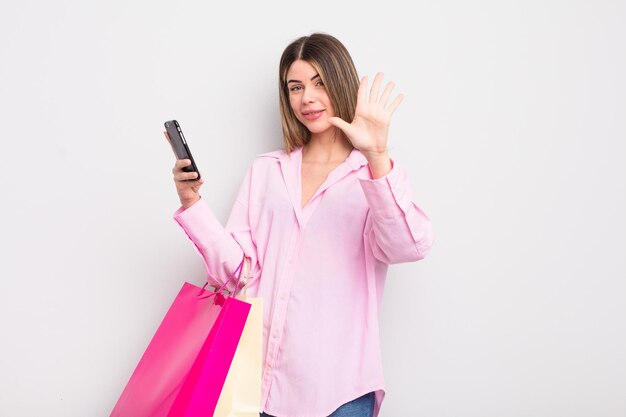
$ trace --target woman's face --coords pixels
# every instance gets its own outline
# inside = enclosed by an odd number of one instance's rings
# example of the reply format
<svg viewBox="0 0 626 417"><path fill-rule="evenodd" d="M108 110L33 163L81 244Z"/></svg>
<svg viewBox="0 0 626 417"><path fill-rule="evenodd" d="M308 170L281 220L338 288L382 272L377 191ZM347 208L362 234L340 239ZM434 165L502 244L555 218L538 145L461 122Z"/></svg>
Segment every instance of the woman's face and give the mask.
<svg viewBox="0 0 626 417"><path fill-rule="evenodd" d="M300 60L296 60L289 68L287 75L287 86L291 108L299 121L313 134L324 132L333 126L327 120L335 115L331 102L325 87L319 75L314 67L306 61Z"/></svg>

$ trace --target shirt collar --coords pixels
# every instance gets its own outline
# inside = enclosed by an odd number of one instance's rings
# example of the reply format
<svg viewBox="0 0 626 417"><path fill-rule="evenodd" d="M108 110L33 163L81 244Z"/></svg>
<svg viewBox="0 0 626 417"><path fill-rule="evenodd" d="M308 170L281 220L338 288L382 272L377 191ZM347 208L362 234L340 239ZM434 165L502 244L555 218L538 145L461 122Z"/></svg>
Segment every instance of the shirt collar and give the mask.
<svg viewBox="0 0 626 417"><path fill-rule="evenodd" d="M356 148L353 148L351 152L346 159L346 161L350 166L352 170L359 170L362 166L367 165L367 160L363 154ZM289 161L296 153L301 154L302 150L302 147L298 147L289 153L283 150L279 150L266 153L259 155L265 157L270 157L275 158L282 162Z"/></svg>

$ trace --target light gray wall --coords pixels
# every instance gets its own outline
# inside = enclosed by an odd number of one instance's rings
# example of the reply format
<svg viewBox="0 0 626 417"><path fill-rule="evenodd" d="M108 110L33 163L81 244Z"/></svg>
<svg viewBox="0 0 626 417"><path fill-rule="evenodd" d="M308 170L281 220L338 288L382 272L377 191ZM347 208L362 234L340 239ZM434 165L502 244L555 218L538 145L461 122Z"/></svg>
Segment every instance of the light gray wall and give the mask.
<svg viewBox="0 0 626 417"><path fill-rule="evenodd" d="M0 416L107 416L184 279L200 284L205 276L200 258L171 217L178 204L171 176L173 156L161 133L164 119L179 119L206 179L204 194L220 219L225 220L246 167L257 154L281 146L275 83L279 54L290 40L318 29L336 35L348 46L362 75L383 71L407 97L394 116L390 141L391 155L409 170L417 203L431 216L437 242L426 261L391 266L382 314L382 338L388 393L381 416L467 417L500 416L624 416L626 412L626 200L626 28L626 7L624 1L465 1L363 3L355 1L221 3L29 1L3 1L0 13L0 111L3 153L0 284Z"/></svg>

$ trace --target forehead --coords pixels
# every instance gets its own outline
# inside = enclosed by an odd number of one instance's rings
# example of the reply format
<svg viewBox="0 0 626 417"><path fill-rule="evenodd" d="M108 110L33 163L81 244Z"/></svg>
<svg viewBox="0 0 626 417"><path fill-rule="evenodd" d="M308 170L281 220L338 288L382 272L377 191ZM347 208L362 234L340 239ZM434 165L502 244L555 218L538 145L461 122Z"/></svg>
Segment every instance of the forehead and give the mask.
<svg viewBox="0 0 626 417"><path fill-rule="evenodd" d="M313 77L319 73L311 64L306 61L302 60L297 60L292 63L287 72L287 80L291 80L293 79L302 81L309 80Z"/></svg>

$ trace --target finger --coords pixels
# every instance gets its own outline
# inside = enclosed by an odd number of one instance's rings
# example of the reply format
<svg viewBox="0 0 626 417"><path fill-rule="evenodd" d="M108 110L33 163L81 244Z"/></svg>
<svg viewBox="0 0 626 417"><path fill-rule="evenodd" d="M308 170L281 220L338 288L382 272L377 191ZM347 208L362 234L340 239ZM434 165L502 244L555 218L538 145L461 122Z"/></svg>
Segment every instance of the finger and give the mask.
<svg viewBox="0 0 626 417"><path fill-rule="evenodd" d="M380 98L380 104L384 107L386 107L390 95L395 85L393 82L389 82L386 86Z"/></svg>
<svg viewBox="0 0 626 417"><path fill-rule="evenodd" d="M168 141L169 142L171 143L171 141L169 136L167 132L167 131L162 132L164 133L164 135Z"/></svg>
<svg viewBox="0 0 626 417"><path fill-rule="evenodd" d="M175 162L174 168L172 170L173 173L176 173L182 171L184 167L189 166L191 163L192 162L188 159L177 160Z"/></svg>
<svg viewBox="0 0 626 417"><path fill-rule="evenodd" d="M191 180L195 180L197 176L195 172L192 173L182 172L174 175L174 180L177 182L187 182Z"/></svg>
<svg viewBox="0 0 626 417"><path fill-rule="evenodd" d="M342 119L338 117L332 117L328 119L328 120L330 124L340 129L346 133L347 134L351 127L351 124L348 123Z"/></svg>
<svg viewBox="0 0 626 417"><path fill-rule="evenodd" d="M176 160L175 167L181 169L192 164L190 159L178 159L180 160Z"/></svg>
<svg viewBox="0 0 626 417"><path fill-rule="evenodd" d="M174 174L178 172L183 172L183 168L184 168L187 166L191 165L191 161L188 159L185 159L181 160L177 160L173 169L172 170L172 171Z"/></svg>
<svg viewBox="0 0 626 417"><path fill-rule="evenodd" d="M391 116L400 104L404 98L404 96L403 94L399 94L394 100L388 108L388 110L390 113Z"/></svg>
<svg viewBox="0 0 626 417"><path fill-rule="evenodd" d="M376 103L378 97L381 81L382 83L383 74L382 72L378 72L375 77L372 86L370 93L369 99L369 103L372 104Z"/></svg>
<svg viewBox="0 0 626 417"><path fill-rule="evenodd" d="M190 188L194 191L197 192L201 186L202 185L202 181L201 179L199 180L189 180L184 182L182 188L187 189L185 188Z"/></svg>
<svg viewBox="0 0 626 417"><path fill-rule="evenodd" d="M198 175L197 172L180 172L174 175L175 182L176 181L187 181L196 179Z"/></svg>

